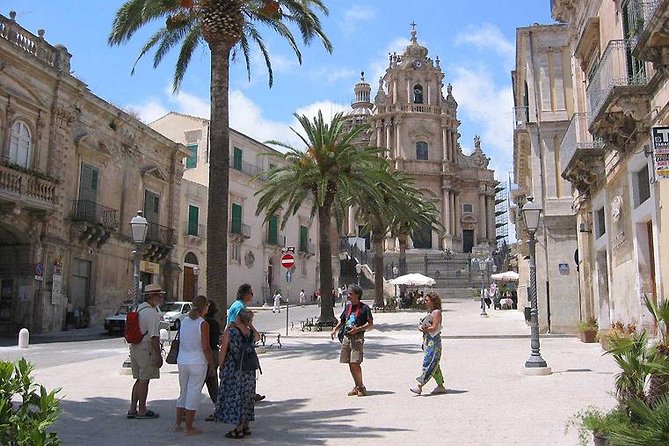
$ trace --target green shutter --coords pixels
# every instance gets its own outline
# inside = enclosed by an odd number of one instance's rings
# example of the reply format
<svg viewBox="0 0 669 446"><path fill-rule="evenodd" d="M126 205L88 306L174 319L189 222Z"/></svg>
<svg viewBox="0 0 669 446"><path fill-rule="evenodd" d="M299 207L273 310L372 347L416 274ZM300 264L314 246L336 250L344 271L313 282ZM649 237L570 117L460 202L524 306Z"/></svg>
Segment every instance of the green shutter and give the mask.
<svg viewBox="0 0 669 446"><path fill-rule="evenodd" d="M299 244L299 251L302 252L308 252L308 229L306 226L300 225Z"/></svg>
<svg viewBox="0 0 669 446"><path fill-rule="evenodd" d="M242 158L243 154L241 149L237 147L234 147L233 154L233 168L237 170L242 170Z"/></svg>
<svg viewBox="0 0 669 446"><path fill-rule="evenodd" d="M197 144L193 145L188 145L187 148L190 153L186 160L186 168L195 168L197 165L197 148L198 148Z"/></svg>
<svg viewBox="0 0 669 446"><path fill-rule="evenodd" d="M273 216L269 218L268 227L268 243L274 245L278 244L278 216Z"/></svg>
<svg viewBox="0 0 669 446"><path fill-rule="evenodd" d="M242 232L241 228L242 222L242 206L233 202L232 207L232 217L230 232L237 234L241 234Z"/></svg>
<svg viewBox="0 0 669 446"><path fill-rule="evenodd" d="M195 206L189 205L188 222L188 230L187 234L193 236L198 236L199 208Z"/></svg>

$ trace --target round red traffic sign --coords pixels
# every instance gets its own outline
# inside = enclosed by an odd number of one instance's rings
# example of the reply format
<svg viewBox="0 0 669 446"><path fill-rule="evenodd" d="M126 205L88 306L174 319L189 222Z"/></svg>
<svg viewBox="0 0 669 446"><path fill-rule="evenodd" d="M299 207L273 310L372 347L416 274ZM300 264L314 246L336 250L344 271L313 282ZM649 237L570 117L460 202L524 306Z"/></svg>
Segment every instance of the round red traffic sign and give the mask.
<svg viewBox="0 0 669 446"><path fill-rule="evenodd" d="M285 253L281 258L281 265L285 268L289 269L292 268L295 262L294 256L290 253Z"/></svg>

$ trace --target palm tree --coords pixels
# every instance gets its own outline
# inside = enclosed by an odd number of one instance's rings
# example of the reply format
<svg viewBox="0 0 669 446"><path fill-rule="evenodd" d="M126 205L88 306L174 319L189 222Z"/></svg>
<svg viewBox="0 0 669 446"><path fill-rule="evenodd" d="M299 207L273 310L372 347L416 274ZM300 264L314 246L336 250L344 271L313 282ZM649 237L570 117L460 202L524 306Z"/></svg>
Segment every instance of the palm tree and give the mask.
<svg viewBox="0 0 669 446"><path fill-rule="evenodd" d="M176 46L181 46L175 68L173 83L174 92L178 91L194 51L199 45L207 43L210 53L210 97L211 105L210 128L209 189L207 223L207 294L218 301L222 308L227 307L227 256L229 165L229 63L241 54L246 62L247 73L250 79L250 48L253 43L259 48L268 70L270 88L274 82L269 54L257 26L264 25L286 40L301 64L302 58L297 42L288 25L296 26L306 46L316 37L320 40L328 52L332 52L332 46L322 29L318 13L328 15L328 10L322 0L127 0L117 12L108 41L110 45L119 45L127 41L140 29L152 22L160 20L165 24L150 37L140 52L137 61L151 50L155 50L153 59L154 67L158 66L168 52Z"/></svg>
<svg viewBox="0 0 669 446"><path fill-rule="evenodd" d="M268 172L266 182L256 195L260 195L256 215L264 212L266 223L272 215L281 214L281 224L284 228L289 217L296 214L303 204L311 203L311 218L317 216L319 227L319 247L321 302L320 322L329 323L335 320L332 306L333 300L332 250L330 237L333 218L340 226L348 203L361 201L363 197L371 201L382 201L378 186L388 181L387 161L381 155L385 149L373 147L356 147L355 142L361 133L368 129L368 125L361 125L347 131L347 121L342 113L335 114L330 123L324 121L321 110L312 121L306 116L294 114L304 134L296 132L306 147L305 151L277 141L268 142L288 149L286 153L277 156L286 162L284 166L275 168Z"/></svg>
<svg viewBox="0 0 669 446"><path fill-rule="evenodd" d="M664 300L660 304L656 304L649 295L644 294L645 303L647 308L652 315L658 330L659 338L657 343L653 346L652 350L654 362L649 379L647 397L647 401L650 406L654 407L656 403L661 397L669 395L669 336L668 330L669 320L669 300Z"/></svg>
<svg viewBox="0 0 669 446"><path fill-rule="evenodd" d="M383 241L387 234L391 232L394 226L400 222L411 221L418 215L420 219L426 219L421 223L430 223L425 212L437 211L434 207L427 211L423 205L420 191L414 187L412 178L400 171L391 171L390 180L385 184L380 185L376 192L381 194L383 201L377 202L372 200L364 199L358 204L357 217L365 224L365 229L371 231L371 237L374 255L375 283L375 295L374 306L379 307L384 306L383 289L383 262L384 252Z"/></svg>

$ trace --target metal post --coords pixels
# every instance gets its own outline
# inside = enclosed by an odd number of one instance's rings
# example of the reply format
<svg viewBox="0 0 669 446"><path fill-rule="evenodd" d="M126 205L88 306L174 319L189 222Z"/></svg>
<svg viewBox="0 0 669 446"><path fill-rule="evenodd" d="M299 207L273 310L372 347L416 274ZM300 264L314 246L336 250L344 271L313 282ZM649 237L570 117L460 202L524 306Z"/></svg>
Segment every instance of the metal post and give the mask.
<svg viewBox="0 0 669 446"><path fill-rule="evenodd" d="M133 276L134 295L133 302L133 306L138 306L140 299L140 273L141 251L138 244L133 252L134 257L133 262L134 271Z"/></svg>
<svg viewBox="0 0 669 446"><path fill-rule="evenodd" d="M529 261L530 283L530 290L531 310L530 314L531 338L531 354L525 363L526 368L543 368L547 367L547 363L542 357L540 351L539 326L538 321L537 293L536 284L536 266L535 255L536 239L534 233L530 233L529 246L529 251L530 257Z"/></svg>
<svg viewBox="0 0 669 446"><path fill-rule="evenodd" d="M486 311L485 294L485 272L482 267L482 263L479 259L479 268L481 275L481 311L480 316L485 317L489 316L488 315ZM487 269L487 260L485 263Z"/></svg>

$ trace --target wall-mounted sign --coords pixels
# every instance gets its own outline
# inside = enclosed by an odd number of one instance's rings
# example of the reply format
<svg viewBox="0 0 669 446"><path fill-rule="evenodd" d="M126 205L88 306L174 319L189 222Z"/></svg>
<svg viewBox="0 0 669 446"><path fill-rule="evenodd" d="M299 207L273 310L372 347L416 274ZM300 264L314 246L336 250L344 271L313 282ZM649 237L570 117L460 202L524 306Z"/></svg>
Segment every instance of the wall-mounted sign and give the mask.
<svg viewBox="0 0 669 446"><path fill-rule="evenodd" d="M36 264L35 265L35 271L34 279L39 281L43 281L44 275L44 267L43 263L38 263Z"/></svg>
<svg viewBox="0 0 669 446"><path fill-rule="evenodd" d="M660 127L653 127L652 132L654 155L655 173L658 178L669 178L669 126L664 126Z"/></svg>
<svg viewBox="0 0 669 446"><path fill-rule="evenodd" d="M558 268L560 274L565 275L569 274L569 264L567 263L559 263Z"/></svg>

